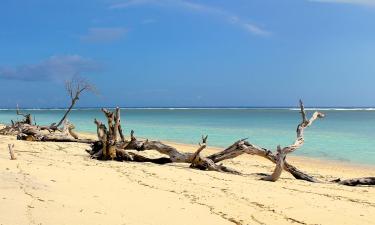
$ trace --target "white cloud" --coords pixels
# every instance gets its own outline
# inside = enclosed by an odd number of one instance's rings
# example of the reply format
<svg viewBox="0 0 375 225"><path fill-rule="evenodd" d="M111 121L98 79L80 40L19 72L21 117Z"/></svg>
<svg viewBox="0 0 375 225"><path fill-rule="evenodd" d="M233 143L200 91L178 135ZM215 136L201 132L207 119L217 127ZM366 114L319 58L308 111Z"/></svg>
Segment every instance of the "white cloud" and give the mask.
<svg viewBox="0 0 375 225"><path fill-rule="evenodd" d="M100 70L100 65L96 62L90 59L77 55L67 55L63 56L53 56L49 58L38 63L31 64L27 64L11 67L0 66L0 79L14 80L33 81L63 81L81 73L87 72L91 72Z"/></svg>
<svg viewBox="0 0 375 225"><path fill-rule="evenodd" d="M248 21L233 13L222 9L206 5L184 0L128 0L113 4L108 8L113 9L120 9L143 5L154 5L162 7L177 7L186 10L203 13L218 17L222 19L227 22L242 28L246 31L259 36L268 36L272 33L264 29L249 21Z"/></svg>
<svg viewBox="0 0 375 225"><path fill-rule="evenodd" d="M124 28L118 27L110 27L112 28L104 27L99 27L95 28L90 28L87 33L88 34L82 35L80 37L81 41L85 42L96 43L106 43L115 41L120 39L124 37L127 32L128 31Z"/></svg>

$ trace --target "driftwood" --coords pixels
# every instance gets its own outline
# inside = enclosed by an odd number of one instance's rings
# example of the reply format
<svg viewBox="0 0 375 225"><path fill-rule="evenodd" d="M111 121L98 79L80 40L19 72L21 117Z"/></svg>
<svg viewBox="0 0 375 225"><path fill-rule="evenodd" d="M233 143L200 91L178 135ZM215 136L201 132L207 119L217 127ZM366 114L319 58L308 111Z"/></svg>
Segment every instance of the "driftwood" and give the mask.
<svg viewBox="0 0 375 225"><path fill-rule="evenodd" d="M303 103L300 99L300 107L302 118L302 122L298 125L296 130L297 134L297 137L295 142L291 145L283 148L282 150L280 146L277 147L276 160L276 166L273 173L272 174L268 176L263 178L263 180L270 181L277 181L279 178L285 166L284 164L285 164L286 155L293 152L304 144L304 129L310 126L316 119L320 118L324 118L324 114L319 112L315 112L312 117L308 120L306 116L306 114Z"/></svg>
<svg viewBox="0 0 375 225"><path fill-rule="evenodd" d="M79 139L78 133L74 132L75 126L67 120L67 116L71 111L76 103L79 99L80 95L85 91L97 92L96 91L95 87L86 80L76 76L70 80L66 82L66 90L70 97L71 101L70 105L58 123L53 123L47 126L32 125L32 118L30 114L21 113L17 105L16 113L25 117L25 119L21 121L13 122L12 120L12 124L0 130L0 135L16 135L18 140L37 141L69 142L94 143L94 140L86 139ZM43 131L49 131L47 133ZM61 128L61 124L63 127Z"/></svg>
<svg viewBox="0 0 375 225"><path fill-rule="evenodd" d="M19 127L20 131L17 135L17 140L35 141L48 142L46 141L53 142L67 142L88 143L94 143L95 141L96 140L86 139L78 139L70 134L75 133L72 131L74 127L68 122L66 122L67 126L68 126L66 129L65 125L62 130L67 130L64 132L59 133L57 132L45 132L37 126L34 126L25 124L21 127Z"/></svg>
<svg viewBox="0 0 375 225"><path fill-rule="evenodd" d="M23 116L24 118L24 120L22 121L20 121L20 123L24 123L27 124L32 125L32 118L31 114L27 114L21 113L19 109L18 104L17 105L16 114L19 115Z"/></svg>
<svg viewBox="0 0 375 225"><path fill-rule="evenodd" d="M92 148L89 152L92 158L103 160L111 160L141 162L149 162L158 164L175 163L189 163L191 168L238 174L242 173L217 163L225 160L234 158L243 154L256 155L267 159L276 165L272 174L271 174L260 179L270 181L277 181L284 170L290 173L297 179L304 180L310 182L321 182L312 176L300 170L286 161L286 156L301 147L304 143L304 129L310 126L316 120L324 117L324 113L315 112L309 120L307 118L303 103L300 100L300 107L302 119L296 130L297 136L295 142L291 145L284 147L277 146L277 150L273 152L265 148L259 147L250 143L245 138L237 141L222 151L204 157L200 153L206 148L208 136L202 136L202 140L197 149L194 153L186 152L182 152L175 148L159 141L139 140L134 136L134 130L131 131L130 140L126 140L123 134L121 126L120 111L118 107L112 112L106 109L101 109L107 119L107 126L95 119L97 130L98 141L87 139L79 139L77 134L74 131L75 126L69 122L66 118L69 113L78 99L81 92L92 88L85 86L74 86L74 89L71 83L67 88L72 100L71 105L63 116L63 120L58 123L47 126L32 125L31 115L21 113L17 107L17 115L23 115L26 120L14 122L10 125L0 130L0 134L7 135L17 135L17 139L31 141L75 142L91 144ZM366 177L343 180L337 179L330 182L344 185L352 186L361 185L375 185L375 177ZM169 157L149 158L128 150L144 151L151 150L155 150L162 154L166 155ZM8 146L12 158L13 146ZM63 128L57 128L62 124Z"/></svg>
<svg viewBox="0 0 375 225"><path fill-rule="evenodd" d="M0 135L6 135L17 136L17 139L21 140L34 141L45 141L68 142L74 142L91 143L95 142L94 140L84 139L79 139L78 134L74 130L75 126L67 120L65 120L62 128L60 129L54 130L47 126L29 125L31 124L20 122L12 123L12 125L7 126L1 129L0 130Z"/></svg>
<svg viewBox="0 0 375 225"><path fill-rule="evenodd" d="M340 184L349 186L366 185L375 185L375 177L366 177L362 178L356 178L344 180L339 179L341 178L332 181L332 182Z"/></svg>
<svg viewBox="0 0 375 225"><path fill-rule="evenodd" d="M95 119L94 121L97 126L97 132L99 143L95 144L90 152L93 158L104 160L132 161L141 162L151 162L161 164L176 162L177 163L189 163L192 168L204 169L239 174L239 172L221 165L218 165L210 159L203 157L199 154L206 146L207 136L202 138L202 144L195 153L183 153L172 147L164 144L158 141L137 140L134 135L134 131L131 132L131 139L128 141L123 138L122 131L120 128L120 109L117 107L114 113L106 109L101 109L107 118L108 128L101 122ZM164 157L155 159L145 157L135 153L125 151L128 150L135 150L140 151L151 150L155 150L161 153L169 156L169 158ZM118 140L120 136L122 140Z"/></svg>
<svg viewBox="0 0 375 225"><path fill-rule="evenodd" d="M14 148L14 144L8 144L8 147L11 161L12 160L16 160L16 156L15 156L13 148Z"/></svg>
<svg viewBox="0 0 375 225"><path fill-rule="evenodd" d="M202 157L200 154L206 147L207 136L202 138L202 142L195 153L188 153L179 151L175 148L158 141L141 140L137 140L134 135L134 131L131 132L131 140L118 141L117 136L113 137L111 134L116 132L115 127L119 127L115 118L119 118L120 112L119 108L116 108L115 114L105 109L102 109L108 120L108 131L104 124L95 119L95 123L97 126L98 137L102 147L94 147L90 153L94 158L105 159L111 159L132 161L131 154L122 150L135 150L140 151L155 150L162 154L169 156L169 160L162 159L164 163L168 163L172 162L179 163L189 163L191 168L195 168L203 170L209 170L239 174L241 174L238 171L218 164L217 163L227 159L231 159L245 153L253 155L258 155L266 158L275 163L277 162L278 157L268 150L251 144L243 139L236 142L224 150L206 157ZM283 166L284 169L292 174L295 178L305 180L312 182L316 182L318 180L299 170L295 167L285 162ZM112 146L109 153L107 149L109 144ZM114 150L113 146L117 146Z"/></svg>
<svg viewBox="0 0 375 225"><path fill-rule="evenodd" d="M50 130L54 131L58 130L58 127L64 122L76 103L79 99L80 95L85 91L93 92L97 92L95 86L91 84L86 80L77 76L76 76L71 79L72 80L66 81L65 86L67 92L69 96L71 101L70 105L66 111L63 116L59 121L59 122L51 124L49 127Z"/></svg>
<svg viewBox="0 0 375 225"><path fill-rule="evenodd" d="M66 120L64 124L63 128L58 130L60 132L48 132L49 130L43 127L36 125L31 125L24 123L15 123L0 130L0 135L12 135L17 136L17 140L35 141L39 141L46 142L44 141L57 142L68 142L89 143L93 143L97 141L89 139L78 139L78 137L74 131L75 126Z"/></svg>
<svg viewBox="0 0 375 225"><path fill-rule="evenodd" d="M189 163L191 168L238 174L242 173L224 166L218 163L224 160L231 159L243 154L257 155L265 158L276 164L274 171L271 175L261 178L262 180L271 181L277 181L281 175L282 171L284 170L292 174L297 179L304 180L310 182L321 182L312 176L305 173L290 164L286 160L286 155L293 152L304 144L304 129L310 126L316 119L325 117L323 113L315 112L308 121L302 101L300 102L302 121L297 127L297 136L296 140L292 145L282 148L279 145L275 153L267 149L259 147L250 143L244 139L239 140L222 151L204 157L199 154L206 148L208 136L202 136L202 140L197 150L193 153L179 151L175 148L159 141L139 140L134 136L133 129L130 134L130 140L126 140L122 134L120 122L120 109L116 108L114 113L106 109L102 109L107 119L108 127L101 122L95 119L94 121L97 127L97 133L99 141L93 144L91 151L88 151L92 158L103 160L111 160L141 162L149 162L158 164L175 163ZM359 178L346 180L342 181L340 180L332 181L339 184L352 186L359 185L375 185L375 177L368 177L366 178ZM150 150L155 150L162 154L166 155L169 157L153 158L149 158L127 150L145 151Z"/></svg>

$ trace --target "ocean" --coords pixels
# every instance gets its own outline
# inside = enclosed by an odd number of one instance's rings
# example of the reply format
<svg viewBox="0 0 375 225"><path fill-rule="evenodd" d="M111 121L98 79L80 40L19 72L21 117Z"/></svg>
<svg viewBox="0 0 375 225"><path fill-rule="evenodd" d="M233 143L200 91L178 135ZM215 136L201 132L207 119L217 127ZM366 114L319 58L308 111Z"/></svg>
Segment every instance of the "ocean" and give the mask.
<svg viewBox="0 0 375 225"><path fill-rule="evenodd" d="M273 150L279 145L284 146L294 142L296 134L296 127L301 120L298 109L287 108L125 108L121 111L123 129L127 136L132 128L136 136L159 140L165 140L190 144L196 144L200 141L201 135L208 135L208 145L219 147L226 147L241 138L247 138L253 144ZM325 118L317 121L305 131L305 145L292 154L302 156L360 164L375 165L375 109L329 109L318 109L326 114ZM105 118L99 109L75 109L68 117L76 126L76 130L95 133L97 128L93 122L94 117L105 122ZM32 114L38 124L47 125L57 121L65 111L61 109L39 109L37 110L22 110L23 112ZM12 109L2 109L0 113L0 123L9 124L11 119L21 119ZM307 110L309 117L315 109Z"/></svg>

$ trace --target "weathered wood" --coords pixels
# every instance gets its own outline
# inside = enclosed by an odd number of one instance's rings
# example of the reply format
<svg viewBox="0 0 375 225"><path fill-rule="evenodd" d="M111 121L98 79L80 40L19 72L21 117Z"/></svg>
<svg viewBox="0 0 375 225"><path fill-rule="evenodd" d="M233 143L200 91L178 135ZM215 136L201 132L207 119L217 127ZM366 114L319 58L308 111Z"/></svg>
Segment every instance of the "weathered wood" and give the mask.
<svg viewBox="0 0 375 225"><path fill-rule="evenodd" d="M131 137L130 141L119 142L118 138L120 126L120 109L117 107L114 113L106 109L101 109L107 118L108 130L104 124L95 119L94 121L97 126L97 133L101 148L98 148L98 144L93 145L93 149L89 152L92 157L106 160L133 161L149 162L161 164L174 162L177 163L191 163L191 168L195 168L205 170L209 170L239 174L239 172L221 165L217 165L210 159L200 156L199 153L205 148L206 144L207 136L202 138L202 143L199 149L194 153L182 153L172 146L166 145L159 141L137 140L132 129L131 133ZM168 155L169 159L164 157L156 159L152 159L133 153L125 151L130 149L140 151L151 150L155 150L162 154ZM115 155L111 152L115 152Z"/></svg>
<svg viewBox="0 0 375 225"><path fill-rule="evenodd" d="M331 182L337 183L343 185L351 186L366 185L375 185L375 177L365 177L361 178L356 178L343 180L339 179L334 180Z"/></svg>
<svg viewBox="0 0 375 225"><path fill-rule="evenodd" d="M51 130L56 131L60 125L61 125L73 108L76 103L79 99L80 95L85 91L96 92L96 88L86 80L77 76L75 76L70 80L66 81L65 85L66 91L67 91L71 101L70 105L66 111L63 116L57 124L55 123L51 124L50 127Z"/></svg>
<svg viewBox="0 0 375 225"><path fill-rule="evenodd" d="M285 169L284 162L287 154L294 152L297 149L301 147L304 143L304 129L310 126L316 119L320 118L324 118L324 114L320 112L314 112L314 113L310 119L307 119L305 109L302 101L300 99L300 111L302 118L302 122L298 125L296 130L297 136L295 142L291 145L283 148L282 150L280 146L279 145L277 149L276 160L276 166L273 173L270 175L263 178L261 179L268 181L277 181L280 177L283 170L284 167Z"/></svg>
<svg viewBox="0 0 375 225"><path fill-rule="evenodd" d="M64 119L63 125L63 129L62 127L61 133L66 136L71 136L75 139L78 139L79 138L77 132L76 134L74 130L75 128L74 124L70 123L67 119L65 121Z"/></svg>
<svg viewBox="0 0 375 225"><path fill-rule="evenodd" d="M286 161L286 155L294 151L303 145L304 141L303 133L305 128L309 127L316 119L324 117L324 114L316 111L308 121L302 101L300 103L302 121L297 127L296 131L297 135L296 140L292 145L282 148L278 145L276 154L265 148L259 147L250 143L244 139L237 141L222 151L210 155L205 158L199 154L207 147L207 137L202 137L202 141L199 145L198 149L193 153L180 151L174 147L165 144L159 141L141 140L137 140L132 129L129 142L122 138L118 141L118 136L120 133L120 111L118 107L114 112L102 109L107 118L108 126L108 131L105 125L95 119L95 122L97 126L98 142L93 143L92 148L89 152L92 157L97 159L140 162L148 162L160 164L171 163L189 163L191 168L203 170L209 170L237 174L241 174L237 171L216 163L229 159L232 159L243 154L257 155L265 158L276 164L275 168L272 174L261 179L271 181L277 181L283 170L288 171L297 179L313 182L320 182L315 178L301 171ZM371 177L359 178L342 181L335 181L340 184L347 185L374 185L375 178ZM135 150L139 151L154 150L162 154L169 156L169 158L164 157L153 159L126 150ZM108 146L112 146L116 153L116 157L109 157Z"/></svg>
<svg viewBox="0 0 375 225"><path fill-rule="evenodd" d="M31 114L25 114L20 112L18 104L17 103L16 114L19 115L20 115L24 117L24 120L20 122L25 123L31 125L32 125L32 118Z"/></svg>
<svg viewBox="0 0 375 225"><path fill-rule="evenodd" d="M260 156L269 160L274 163L278 162L277 161L277 157L271 151L252 144L245 140L247 139L241 139L228 147L224 150L213 154L206 157L212 160L216 163L224 160L231 159L243 154L247 154ZM284 170L290 173L297 179L303 180L311 182L318 182L318 180L311 176L301 171L295 167L291 165L284 159Z"/></svg>
<svg viewBox="0 0 375 225"><path fill-rule="evenodd" d="M22 126L18 127L19 130L17 134L17 139L20 140L32 141L53 142L67 142L88 143L94 143L95 141L96 140L86 139L75 139L75 138L68 135L70 133L68 129L65 134L63 133L46 133L41 130L38 126L23 124Z"/></svg>
<svg viewBox="0 0 375 225"><path fill-rule="evenodd" d="M12 160L16 160L16 156L15 156L13 148L14 148L14 144L8 144L8 147L11 161Z"/></svg>
<svg viewBox="0 0 375 225"><path fill-rule="evenodd" d="M206 144L208 136L202 136L202 143L199 143L199 147L196 151L192 156L192 161L190 167L192 168L196 168L200 166L201 163L202 165L202 157L200 156L200 152L205 149L207 145Z"/></svg>
<svg viewBox="0 0 375 225"><path fill-rule="evenodd" d="M276 165L274 171L271 175L261 178L262 180L269 181L274 181L278 180L283 170L284 166L285 154L282 150L279 144L277 147L276 161Z"/></svg>
<svg viewBox="0 0 375 225"><path fill-rule="evenodd" d="M109 159L112 160L116 158L116 151L118 140L117 140L119 132L118 129L119 129L120 119L120 109L118 108L117 107L115 112L112 112L102 107L102 111L105 115L107 119L108 126L108 130L107 128L103 123L95 119L94 121L97 126L97 132L99 140L100 141L102 142L102 154L100 158L105 160Z"/></svg>

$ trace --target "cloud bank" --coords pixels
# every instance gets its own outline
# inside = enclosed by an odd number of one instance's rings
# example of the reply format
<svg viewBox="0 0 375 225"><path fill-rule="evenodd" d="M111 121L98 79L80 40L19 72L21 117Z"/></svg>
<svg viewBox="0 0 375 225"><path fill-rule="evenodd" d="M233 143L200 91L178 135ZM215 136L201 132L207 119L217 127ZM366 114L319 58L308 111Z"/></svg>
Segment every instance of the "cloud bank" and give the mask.
<svg viewBox="0 0 375 225"><path fill-rule="evenodd" d="M96 62L90 59L77 55L66 55L64 56L53 56L49 58L38 63L32 64L28 64L11 67L0 66L0 79L12 80L29 81L63 81L72 77L79 74L87 72L94 72L100 70L100 65Z"/></svg>

